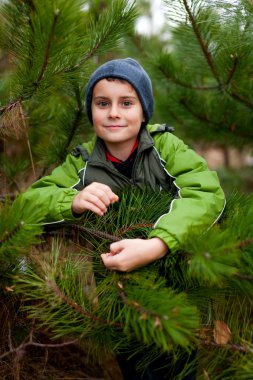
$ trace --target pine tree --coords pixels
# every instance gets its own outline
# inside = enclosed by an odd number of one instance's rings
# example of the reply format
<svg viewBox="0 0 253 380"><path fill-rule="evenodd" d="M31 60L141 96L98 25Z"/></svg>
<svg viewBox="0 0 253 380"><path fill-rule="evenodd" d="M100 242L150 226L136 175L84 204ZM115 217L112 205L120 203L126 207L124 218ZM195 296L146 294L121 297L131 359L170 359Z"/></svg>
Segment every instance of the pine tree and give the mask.
<svg viewBox="0 0 253 380"><path fill-rule="evenodd" d="M13 207L9 198L0 208L0 226L1 298L9 304L21 306L18 316L22 318L28 332L24 339L16 339L17 345L10 345L15 332L9 327L9 344L0 355L0 359L6 359L12 354L21 357L29 346L37 347L36 334L42 330L51 341L42 346L79 344L94 355L127 352L131 355L143 353L143 358L139 365L141 369L165 353L175 365L185 353L198 352L182 369L182 376L197 367L198 379L252 378L252 300L253 196L232 194L229 198L225 214L220 222L207 231L191 230L177 253L168 255L162 260L130 273L109 272L101 263L100 254L106 251L110 242L124 238L147 237L154 221L170 206L163 200L164 194L126 190L120 196L121 202L112 206L103 219L87 213L79 223L63 224L60 230L46 234L40 227L40 210L26 209L17 201ZM25 184L19 185L19 175L28 167L32 167L35 178L45 174L52 166L62 161L70 148L88 133L82 131L82 124L87 125L82 102L85 83L97 59L112 48L122 35L122 30L132 32L132 24L136 16L135 8L125 1L108 2L99 18L100 2L92 2L93 7L84 8L86 1L18 1L6 1L1 7L1 44L4 56L14 58L9 72L3 71L0 89L1 97L1 134L4 139L3 166L10 191L17 191L32 179L28 175ZM220 51L221 41L228 32L233 48L243 36L244 19L250 20L252 6L250 2L241 2L241 7L233 9L234 21L229 21L225 12L219 13L202 2L179 1L175 12L184 11L185 19L173 31L173 52L157 54L157 60L143 46L143 57L150 57L149 67L153 69L156 92L171 103L166 105L174 125L188 124L192 138L201 135L204 128L207 139L213 136L212 127L222 143L238 135L238 143L245 144L245 135L250 136L250 112L246 112L246 118L241 118L247 105L237 99L250 90L249 71L242 69L250 67L250 52L246 43L250 37L250 23L246 25L244 52L235 59L229 57L233 49L227 45ZM9 138L20 137L22 165L11 165L8 159ZM78 235L78 242L73 248L62 249L63 243ZM167 1L168 10L172 18L175 2ZM228 128L234 119L242 128ZM213 71L210 64L213 60L217 69ZM168 87L160 79L167 77ZM202 39L196 39L198 28ZM188 109L198 110L198 115ZM201 123L195 123L204 115Z"/></svg>
<svg viewBox="0 0 253 380"><path fill-rule="evenodd" d="M150 64L156 70L157 80L157 96L160 92L165 101L157 105L163 104L171 120L172 124L185 126L187 135L196 139L217 140L226 144L233 144L237 145L252 144L252 85L251 80L252 54L251 50L253 6L251 1L216 1L212 2L184 0L174 1L164 0L164 8L166 12L167 22L164 28L168 36L166 42L154 38L155 42L151 51L145 48L145 52L149 54ZM155 45L159 45L155 52L157 59L153 59Z"/></svg>
<svg viewBox="0 0 253 380"><path fill-rule="evenodd" d="M16 188L18 172L23 171L29 166L29 160L32 168L34 180L45 174L56 164L62 162L70 148L80 141L91 132L84 116L83 94L86 81L94 67L97 58L119 44L124 32L130 29L136 16L135 8L126 0L119 0L111 2L99 15L94 7L85 11L86 1L13 1L4 2L1 6L2 25L0 33L1 43L4 55L9 62L8 71L3 71L0 90L0 103L1 123L0 133L2 137L24 138L17 144L24 154L19 154L14 166L3 158L3 172L9 181L9 189L21 191ZM8 143L5 142L5 156L8 156ZM21 148L25 141L28 148ZM29 176L26 181L31 182Z"/></svg>

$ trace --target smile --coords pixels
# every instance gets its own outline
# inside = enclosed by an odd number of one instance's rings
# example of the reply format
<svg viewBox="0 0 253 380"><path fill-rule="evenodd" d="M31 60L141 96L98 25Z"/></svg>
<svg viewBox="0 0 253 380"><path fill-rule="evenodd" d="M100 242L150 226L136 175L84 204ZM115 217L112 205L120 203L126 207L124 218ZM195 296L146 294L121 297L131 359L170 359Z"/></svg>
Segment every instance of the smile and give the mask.
<svg viewBox="0 0 253 380"><path fill-rule="evenodd" d="M116 125L109 125L104 127L107 129L116 129L123 128L126 126Z"/></svg>

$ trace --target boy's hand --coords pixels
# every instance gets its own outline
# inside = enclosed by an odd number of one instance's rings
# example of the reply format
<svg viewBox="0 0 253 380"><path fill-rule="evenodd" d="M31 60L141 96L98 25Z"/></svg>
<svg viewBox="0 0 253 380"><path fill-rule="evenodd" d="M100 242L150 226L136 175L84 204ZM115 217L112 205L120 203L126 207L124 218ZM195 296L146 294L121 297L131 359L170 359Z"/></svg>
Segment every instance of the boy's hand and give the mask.
<svg viewBox="0 0 253 380"><path fill-rule="evenodd" d="M93 182L78 193L74 198L72 204L72 210L73 214L81 214L85 211L89 210L95 213L100 216L103 216L107 209L109 205L114 203L118 201L119 197L114 193L112 191L109 186L99 183Z"/></svg>
<svg viewBox="0 0 253 380"><path fill-rule="evenodd" d="M101 255L104 264L108 269L121 271L128 272L138 268L146 265L158 259L163 257L168 251L168 247L161 239L157 238L153 238L148 240L138 239L127 239L117 242L110 244L110 252Z"/></svg>

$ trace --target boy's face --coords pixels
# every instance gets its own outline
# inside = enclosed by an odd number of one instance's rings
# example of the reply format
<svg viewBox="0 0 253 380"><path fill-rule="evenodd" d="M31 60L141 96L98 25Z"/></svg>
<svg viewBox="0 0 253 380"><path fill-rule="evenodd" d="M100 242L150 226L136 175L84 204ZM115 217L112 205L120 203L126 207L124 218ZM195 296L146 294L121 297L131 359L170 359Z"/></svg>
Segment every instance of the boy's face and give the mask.
<svg viewBox="0 0 253 380"><path fill-rule="evenodd" d="M144 117L141 103L135 90L127 81L102 79L94 86L91 108L92 111L93 125L96 135L103 139L109 151L113 152L115 146L125 148L127 145L131 151L141 127Z"/></svg>

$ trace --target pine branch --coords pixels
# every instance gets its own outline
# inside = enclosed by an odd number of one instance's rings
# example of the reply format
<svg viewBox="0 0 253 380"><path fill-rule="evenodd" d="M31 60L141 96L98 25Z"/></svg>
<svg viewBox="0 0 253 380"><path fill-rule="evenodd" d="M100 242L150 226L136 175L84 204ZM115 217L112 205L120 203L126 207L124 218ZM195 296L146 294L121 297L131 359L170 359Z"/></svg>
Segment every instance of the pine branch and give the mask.
<svg viewBox="0 0 253 380"><path fill-rule="evenodd" d="M75 302L75 301L71 299L62 292L55 282L52 281L48 279L46 279L46 285L54 292L58 299L59 299L65 303L72 309L81 314L85 317L90 319L95 322L98 322L103 325L110 325L118 327L122 327L122 325L118 323L110 321L100 319L100 318L94 315L90 312L86 310Z"/></svg>
<svg viewBox="0 0 253 380"><path fill-rule="evenodd" d="M107 233L103 231L95 229L96 228L90 228L83 225L81 225L70 223L72 224L67 224L63 227L71 228L75 230L87 233L93 236L100 237L98 238L106 239L111 241L116 242L121 240L121 238Z"/></svg>
<svg viewBox="0 0 253 380"><path fill-rule="evenodd" d="M166 352L178 346L191 349L197 346L203 349L209 342L202 334L198 336L199 321L226 320L235 338L240 338L241 328L246 335L249 329L247 316L238 324L238 306L243 317L251 313L244 312L249 304L252 291L251 283L252 279L243 275L246 265L250 271L251 255L239 255L235 248L238 243L238 232L244 247L251 239L252 213L244 211L251 210L253 198L235 203L229 201L225 220L219 226L203 233L198 230L190 232L186 244L192 256L176 255L168 255L162 263L154 263L145 268L127 274L117 273L105 269L100 259L100 255L108 245L108 237L122 237L123 234L133 235L146 233L157 214L156 210L162 213L161 205L166 203L162 194L154 194L153 200L151 194L130 190L120 196L121 202L112 206L103 219L86 215L82 221L88 230L84 231L94 237L88 240L94 246L94 251L84 250L80 256L70 254L61 258L54 252L41 258L34 259L17 280L15 291L23 296L27 303L26 310L30 316L37 317L41 326L50 328L55 337L75 335L84 339L90 339L97 347L102 344L119 348L126 347L128 342L134 337L140 345L151 346L160 352ZM247 344L228 343L216 347L222 349L243 351ZM94 304L88 274L92 271L96 277L96 298L98 302ZM113 232L106 234L98 243L97 232L104 231ZM227 227L231 225L236 227L237 234ZM95 235L90 234L90 228L95 228ZM241 273L248 282L240 279ZM84 261L85 256L94 259ZM220 344L216 337L214 344ZM244 297L244 302L240 297L242 293ZM147 207L144 211L142 203ZM29 300L37 301L30 304ZM212 310L208 309L211 302ZM192 273L188 270L193 267ZM73 230L74 226L68 225ZM234 297L236 291L238 297Z"/></svg>
<svg viewBox="0 0 253 380"><path fill-rule="evenodd" d="M252 104L249 100L233 91L227 91L228 94L234 99L238 101L248 108L252 110L253 108L253 102Z"/></svg>
<svg viewBox="0 0 253 380"><path fill-rule="evenodd" d="M227 87L230 84L233 78L236 71L236 70L238 63L238 57L236 56L234 57L233 58L233 65L231 69L229 70L228 77L225 83Z"/></svg>
<svg viewBox="0 0 253 380"><path fill-rule="evenodd" d="M68 132L68 137L64 147L62 151L62 155L59 158L60 162L61 161L65 158L65 154L67 151L72 141L78 127L83 114L83 105L80 97L80 93L79 89L76 89L75 93L76 95L77 106L77 110L75 114L75 118L73 122L69 134Z"/></svg>
<svg viewBox="0 0 253 380"><path fill-rule="evenodd" d="M199 120L203 122L205 122L212 125L217 128L220 128L220 124L218 123L216 123L209 119L207 115L206 114L202 114L202 115L198 113L188 105L186 99L184 98L183 97L180 101L180 102L189 113L193 116Z"/></svg>
<svg viewBox="0 0 253 380"><path fill-rule="evenodd" d="M122 1L113 2L110 8L103 13L96 24L94 24L92 30L87 31L86 35L80 34L83 41L81 45L80 36L76 32L76 26L71 19L70 25L71 31L75 39L75 43L79 51L83 50L87 43L87 37L93 34L94 38L90 37L91 48L88 52L76 65L70 66L69 63L72 56L68 59L65 66L59 69L59 64L53 57L51 64L53 70L48 74L53 74L55 78L71 71L76 71L93 56L101 51L105 50L115 45L124 32L131 28L133 22L136 16L135 8L133 4L130 5L127 0L120 0ZM15 101L21 102L31 98L43 80L49 64L50 64L50 51L64 44L61 40L53 37L57 36L58 30L61 26L57 28L57 22L60 15L64 18L68 19L69 15L65 12L66 8L64 2L58 4L61 8L54 11L53 18L46 42L43 60L38 76L32 83L33 89L27 82L27 91L24 91ZM45 20L43 20L44 15L42 7L37 4L38 9L35 8L35 23L39 29ZM76 12L75 16L83 19L85 17L80 7L76 13L77 6L69 6L70 12ZM9 104L0 108L0 114L8 108ZM32 34L36 34L36 29L31 28L33 22L29 21L30 29L34 30ZM49 1L45 6L49 7L50 13L53 8ZM26 69L25 74L25 81L29 80ZM17 49L22 61L23 57L18 49ZM27 54L26 60L30 59L30 55ZM46 78L46 85L48 85L48 78ZM22 47L23 40L19 43ZM33 38L37 38L40 36L36 35ZM67 58L69 55L69 49L68 51ZM20 73L23 74L21 68ZM91 24L90 19L88 24Z"/></svg>
<svg viewBox="0 0 253 380"><path fill-rule="evenodd" d="M161 322L160 321L161 319L168 320L169 317L166 315L161 315L156 312L152 310L149 310L141 306L138 301L130 300L127 296L127 295L124 290L124 286L122 282L118 280L117 285L118 289L119 287L119 295L123 301L125 305L130 307L136 310L140 315L140 319L147 319L148 316L153 317L155 318L154 325L156 327L161 326Z"/></svg>
<svg viewBox="0 0 253 380"><path fill-rule="evenodd" d="M98 52L100 48L104 48L112 36L113 36L122 32L120 29L123 24L123 21L129 21L125 23L125 34L130 26L133 20L136 16L134 4L129 5L128 1L123 1L116 3L112 3L112 7L106 12L104 12L104 21L103 22L100 16L99 21L100 23L105 22L106 27L101 29L101 34L97 37L95 36L94 40L91 40L92 45L91 48L85 56L75 65L64 69L64 72L70 72L74 71L78 69ZM97 25L93 25L93 31L91 28L90 32L91 36L95 31L98 32ZM114 18L111 16L114 15Z"/></svg>
<svg viewBox="0 0 253 380"><path fill-rule="evenodd" d="M226 82L224 84L221 80L218 74L217 70L213 61L212 56L208 49L208 46L202 38L201 33L196 23L193 15L187 2L187 0L183 0L184 5L187 12L191 21L193 28L194 31L198 41L210 67L213 74L219 84L219 88L221 89L225 89L228 94L234 99L245 105L248 108L253 109L253 104L247 99L246 98L239 95L236 92L232 91L228 91L227 86L231 81L235 73L237 65L238 59L237 61L237 57L234 59L233 66L229 73L229 75ZM242 136L247 137L247 134Z"/></svg>
<svg viewBox="0 0 253 380"><path fill-rule="evenodd" d="M185 99L181 99L181 103L188 112L190 113L196 118L201 121L209 124L213 126L217 129L220 129L220 124L213 121L209 119L207 115L205 114L202 115L198 113L188 105ZM246 139L252 139L252 133L248 132L250 133L240 131L240 135ZM234 133L235 126L233 124L229 129L232 132L230 133ZM249 103L249 108L251 108L251 106ZM228 94L231 95L231 93ZM238 96L236 95L235 95L236 97ZM253 108L253 103L252 106Z"/></svg>
<svg viewBox="0 0 253 380"><path fill-rule="evenodd" d="M159 65L158 67L159 71L163 74L166 79L172 83L184 88L186 88L199 91L211 91L215 90L215 91L219 90L220 86L219 85L213 86L197 86L186 83L183 82L168 75L166 69L164 69L163 65Z"/></svg>
<svg viewBox="0 0 253 380"><path fill-rule="evenodd" d="M20 231L20 228L24 226L24 222L22 221L20 221L17 225L13 227L11 231L5 231L1 240L0 241L0 247L4 244L11 241L16 234Z"/></svg>
<svg viewBox="0 0 253 380"><path fill-rule="evenodd" d="M59 9L54 12L53 19L48 39L45 50L44 56L44 60L42 64L41 70L36 81L34 83L35 86L37 87L43 78L49 61L49 53L51 45L53 41L54 34L57 21L58 18L60 14L60 10Z"/></svg>
<svg viewBox="0 0 253 380"><path fill-rule="evenodd" d="M36 89L43 78L48 65L49 59L49 53L51 45L53 41L54 33L57 21L58 18L60 14L60 10L56 10L53 17L53 20L47 42L44 55L44 59L42 64L41 69L38 75L38 79L33 82L36 91ZM11 101L11 103L7 105L0 108L0 114L1 114L5 111L7 111L14 105L18 103L21 104L23 100L27 100L28 98L26 94L22 94L18 99ZM29 97L30 99L33 95L33 92L32 92ZM30 26L32 25L30 21Z"/></svg>
<svg viewBox="0 0 253 380"><path fill-rule="evenodd" d="M187 0L183 0L184 5L187 13L191 22L193 29L202 51L213 74L217 81L220 87L221 85L221 88L223 84L221 81L213 60L211 53L209 52L208 45L203 39L200 31L196 22L193 14L190 9L189 4L188 6Z"/></svg>
<svg viewBox="0 0 253 380"><path fill-rule="evenodd" d="M30 207L23 211L23 206L19 198L12 203L8 202L8 198L0 208L0 221L1 219L0 228L0 256L2 267L0 268L0 272L3 273L6 278L10 275L13 275L20 265L20 259L22 260L30 247L40 242L38 236L41 232L42 227L38 224L41 217L40 210L35 210L32 206L32 212ZM7 273L9 269L12 273Z"/></svg>
<svg viewBox="0 0 253 380"><path fill-rule="evenodd" d="M128 227L123 227L118 229L119 236L116 236L94 228L90 228L83 225L76 224L70 223L72 224L67 224L63 227L69 228L73 228L75 230L87 233L100 238L109 240L113 242L117 242L121 240L123 235L128 232L131 232L137 230L141 228L150 228L154 225L150 223L143 223L132 225Z"/></svg>

